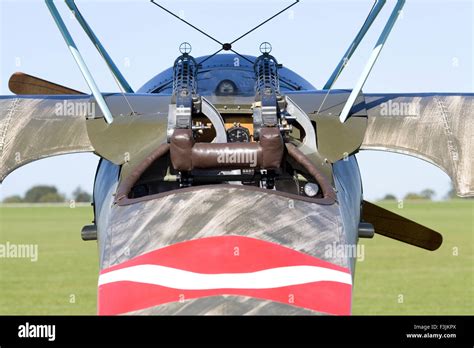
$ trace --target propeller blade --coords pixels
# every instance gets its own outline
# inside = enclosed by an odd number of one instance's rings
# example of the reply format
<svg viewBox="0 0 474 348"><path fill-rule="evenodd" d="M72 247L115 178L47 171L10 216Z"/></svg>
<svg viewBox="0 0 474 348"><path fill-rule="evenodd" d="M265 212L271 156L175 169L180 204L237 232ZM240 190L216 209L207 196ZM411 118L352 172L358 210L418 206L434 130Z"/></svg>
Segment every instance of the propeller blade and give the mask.
<svg viewBox="0 0 474 348"><path fill-rule="evenodd" d="M364 221L371 223L374 227L375 233L412 245L428 250L433 251L437 249L441 246L443 239L442 235L435 231L383 208L369 202L363 201L362 216Z"/></svg>
<svg viewBox="0 0 474 348"><path fill-rule="evenodd" d="M84 95L85 93L63 86L42 79L20 72L15 72L10 78L9 83L9 87L10 91L18 95Z"/></svg>

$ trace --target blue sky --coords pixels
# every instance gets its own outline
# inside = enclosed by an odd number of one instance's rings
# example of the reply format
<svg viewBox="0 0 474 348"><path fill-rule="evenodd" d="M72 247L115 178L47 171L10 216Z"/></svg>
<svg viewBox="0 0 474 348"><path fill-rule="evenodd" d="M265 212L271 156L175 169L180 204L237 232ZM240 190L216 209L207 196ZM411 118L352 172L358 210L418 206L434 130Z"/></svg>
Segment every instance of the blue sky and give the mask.
<svg viewBox="0 0 474 348"><path fill-rule="evenodd" d="M404 10L364 88L364 92L474 92L473 60L474 4L473 0L407 0ZM195 56L211 53L218 49L218 45L160 10L148 1L105 1L75 0L78 6L133 88L137 89L153 76L171 65L178 54L179 44L184 41L191 42ZM257 55L259 44L264 41L272 42L274 56L287 67L296 71L319 88L324 84L364 20L372 5L372 0L303 0L289 11L235 44L234 48L242 53ZM43 1L33 0L0 0L0 95L11 94L7 86L10 75L16 71L21 71L80 90L89 91ZM416 192L428 187L434 189L442 197L450 188L450 178L439 169L420 160L400 155L378 152L365 152L358 155L366 198L374 200L390 192L401 198L408 192ZM191 1L161 0L162 4L222 41L231 41L264 19L292 2L268 0L221 1L215 0ZM97 159L94 155L81 154L56 157L26 165L6 178L0 189L0 198L15 194L22 194L31 186L37 184L55 184L60 191L69 194L79 185L91 192ZM109 92L119 90L106 67L62 1L56 0L57 4L101 90ZM352 88L355 83L395 1L389 1L334 88Z"/></svg>

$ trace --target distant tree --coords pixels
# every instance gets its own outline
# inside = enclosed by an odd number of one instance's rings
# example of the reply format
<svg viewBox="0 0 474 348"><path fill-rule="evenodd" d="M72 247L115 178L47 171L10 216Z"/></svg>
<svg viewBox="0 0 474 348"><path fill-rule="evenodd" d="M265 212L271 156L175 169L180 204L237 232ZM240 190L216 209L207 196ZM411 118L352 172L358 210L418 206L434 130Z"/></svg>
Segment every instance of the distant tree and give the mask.
<svg viewBox="0 0 474 348"><path fill-rule="evenodd" d="M23 200L21 196L17 195L12 195L14 196L10 196L3 199L3 203L19 203L23 202Z"/></svg>
<svg viewBox="0 0 474 348"><path fill-rule="evenodd" d="M414 193L410 192L412 193L407 193L404 198L404 200L416 200L423 199L425 198L421 196L421 195L417 193Z"/></svg>
<svg viewBox="0 0 474 348"><path fill-rule="evenodd" d="M415 193L411 192L406 194L404 198L404 200L432 200L432 199L435 195L435 191L431 189L425 189L419 193Z"/></svg>
<svg viewBox="0 0 474 348"><path fill-rule="evenodd" d="M56 187L52 186L38 185L40 186L35 186L29 189L26 193L24 198L24 202L32 203L43 202L64 202L64 197L60 194L59 194Z"/></svg>
<svg viewBox="0 0 474 348"><path fill-rule="evenodd" d="M432 200L435 195L436 194L434 190L430 189L426 189L422 191L421 190L420 195L421 197L428 200Z"/></svg>
<svg viewBox="0 0 474 348"><path fill-rule="evenodd" d="M451 188L450 189L446 194L444 198L450 200L448 199L452 199L457 198L456 191L453 184L451 184Z"/></svg>
<svg viewBox="0 0 474 348"><path fill-rule="evenodd" d="M75 191L73 193L73 197L74 201L79 202L91 202L92 200L92 195L85 191L80 187L77 187Z"/></svg>
<svg viewBox="0 0 474 348"><path fill-rule="evenodd" d="M384 200L397 200L397 197L395 195L391 194L386 194L383 199Z"/></svg>
<svg viewBox="0 0 474 348"><path fill-rule="evenodd" d="M63 202L65 201L65 197L62 195L58 193L54 193L50 192L51 193L46 193L45 195L41 196L39 201L37 202L44 203L58 203Z"/></svg>

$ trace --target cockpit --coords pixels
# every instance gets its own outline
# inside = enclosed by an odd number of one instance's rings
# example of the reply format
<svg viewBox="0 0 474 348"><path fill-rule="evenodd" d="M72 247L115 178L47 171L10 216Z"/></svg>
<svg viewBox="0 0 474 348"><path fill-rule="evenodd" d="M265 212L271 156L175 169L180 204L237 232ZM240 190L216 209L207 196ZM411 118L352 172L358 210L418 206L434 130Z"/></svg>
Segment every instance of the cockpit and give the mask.
<svg viewBox="0 0 474 348"><path fill-rule="evenodd" d="M316 90L310 83L294 72L281 66L274 57L266 53L258 57L227 54L194 58L186 53L176 59L173 67L166 70L149 81L137 92L169 95L171 102L168 117L168 141L156 150L157 155L139 172L134 173L134 182L123 181L116 194L129 202L146 197L151 197L178 189L225 183L250 188L270 189L275 193L294 195L300 199L325 199L332 202L330 183L320 175L318 170L292 142L311 154L316 150L315 130L308 116L293 104L292 100L284 96L289 92Z"/></svg>

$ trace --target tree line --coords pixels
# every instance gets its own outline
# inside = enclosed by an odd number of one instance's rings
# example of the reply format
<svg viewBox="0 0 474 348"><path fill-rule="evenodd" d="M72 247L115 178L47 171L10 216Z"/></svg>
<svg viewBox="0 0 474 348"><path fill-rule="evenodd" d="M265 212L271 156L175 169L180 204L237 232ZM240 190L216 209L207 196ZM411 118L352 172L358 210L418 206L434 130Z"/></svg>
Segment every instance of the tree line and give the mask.
<svg viewBox="0 0 474 348"><path fill-rule="evenodd" d="M69 200L65 195L59 192L55 186L39 185L31 188L26 192L24 196L16 195L7 197L3 199L3 203L56 203L65 202ZM433 190L428 188L416 193L412 192L406 194L403 198L403 200L432 200L437 193ZM92 195L78 186L73 192L70 198L76 202L92 202ZM452 187L449 192L445 195L444 199L450 199L457 198L454 188ZM381 200L397 200L398 198L393 194L388 193Z"/></svg>
<svg viewBox="0 0 474 348"><path fill-rule="evenodd" d="M22 196L18 195L10 196L3 199L3 203L58 203L65 202L69 199L67 196L59 192L55 186L39 185L31 188ZM73 192L70 199L74 200L76 202L92 202L92 198L91 194L84 190L80 187L77 187Z"/></svg>
<svg viewBox="0 0 474 348"><path fill-rule="evenodd" d="M428 188L426 189L425 189L420 192L410 192L406 194L403 198L403 200L431 200L435 197L436 193L434 190ZM452 184L451 187L449 191L444 195L443 199L447 200L459 198L456 194L455 188ZM388 193L380 200L397 200L398 198L393 194Z"/></svg>

